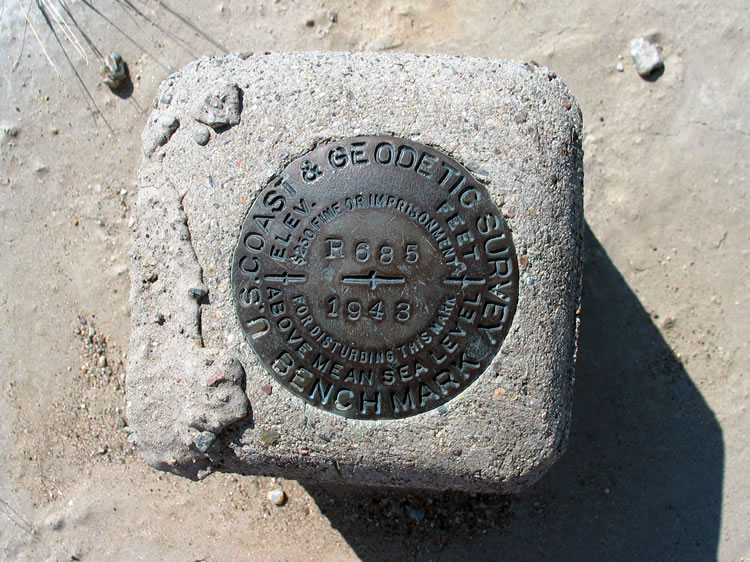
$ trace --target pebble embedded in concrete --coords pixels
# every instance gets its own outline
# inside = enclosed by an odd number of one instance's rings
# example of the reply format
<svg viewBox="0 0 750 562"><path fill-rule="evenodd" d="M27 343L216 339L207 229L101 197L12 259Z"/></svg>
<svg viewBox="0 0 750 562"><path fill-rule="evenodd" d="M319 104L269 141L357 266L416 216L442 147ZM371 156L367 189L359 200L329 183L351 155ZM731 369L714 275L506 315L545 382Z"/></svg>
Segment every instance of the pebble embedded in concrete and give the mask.
<svg viewBox="0 0 750 562"><path fill-rule="evenodd" d="M216 435L209 431L204 431L195 436L194 442L199 451L206 453L211 446L216 440Z"/></svg>
<svg viewBox="0 0 750 562"><path fill-rule="evenodd" d="M275 489L268 492L267 497L269 501L273 504L277 506L282 506L287 502L287 497L284 491L280 489Z"/></svg>
<svg viewBox="0 0 750 562"><path fill-rule="evenodd" d="M424 519L425 515L425 510L420 507L407 506L407 512L410 518L419 523Z"/></svg>
<svg viewBox="0 0 750 562"><path fill-rule="evenodd" d="M276 443L280 438L280 433L274 430L261 430L259 435L261 442L267 445L272 445Z"/></svg>
<svg viewBox="0 0 750 562"><path fill-rule="evenodd" d="M240 91L236 83L220 82L200 94L193 109L193 116L195 120L216 129L239 124L242 110Z"/></svg>
<svg viewBox="0 0 750 562"><path fill-rule="evenodd" d="M204 126L201 126L195 130L193 134L193 137L196 143L201 146L205 146L209 142L210 138L210 134L208 128Z"/></svg>

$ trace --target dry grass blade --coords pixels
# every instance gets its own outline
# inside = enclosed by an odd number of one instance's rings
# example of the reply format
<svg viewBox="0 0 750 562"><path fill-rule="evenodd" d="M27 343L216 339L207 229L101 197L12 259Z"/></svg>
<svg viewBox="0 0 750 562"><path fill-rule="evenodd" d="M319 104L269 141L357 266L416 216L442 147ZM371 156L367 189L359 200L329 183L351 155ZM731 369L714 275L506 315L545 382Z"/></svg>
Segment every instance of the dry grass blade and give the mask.
<svg viewBox="0 0 750 562"><path fill-rule="evenodd" d="M66 39L72 44L75 49L88 65L88 56L67 22L55 5L51 3L51 0L41 0L47 10L48 10L56 24L60 27Z"/></svg>
<svg viewBox="0 0 750 562"><path fill-rule="evenodd" d="M158 21L148 16L140 10L129 0L116 0L114 1L126 11L126 14L129 9L135 14L153 26L163 34L171 39L193 58L198 58L198 55L193 51L192 51L187 43L158 23Z"/></svg>
<svg viewBox="0 0 750 562"><path fill-rule="evenodd" d="M36 40L42 51L49 63L58 75L59 76L61 75L59 70L49 55L34 26L30 18L29 17L27 9L22 4L21 0L17 0L18 4L22 11L24 15L27 26L31 29L34 35Z"/></svg>
<svg viewBox="0 0 750 562"><path fill-rule="evenodd" d="M67 5L64 0L58 0L61 6L76 29L81 35L88 46L96 56L99 60L103 60L104 56L90 38L88 34L81 28L73 14Z"/></svg>
<svg viewBox="0 0 750 562"><path fill-rule="evenodd" d="M222 53L227 54L228 50L220 43L204 32L188 19L161 0L157 0L158 5L178 19L194 31L200 36L220 50Z"/></svg>
<svg viewBox="0 0 750 562"><path fill-rule="evenodd" d="M48 27L59 46L70 68L74 74L84 94L89 100L106 125L110 132L114 133L113 129L101 111L92 95L70 57L55 28L43 4L43 0L36 0L36 4Z"/></svg>
<svg viewBox="0 0 750 562"><path fill-rule="evenodd" d="M41 16L49 32L58 45L67 64L87 100L91 105L95 115L100 115L110 131L114 132L76 66L79 55L88 66L89 61L88 52L89 48L97 59L104 62L106 53L95 44L92 34L77 20L67 0L16 0L23 14L25 20L21 50L13 69L19 65L23 51L27 30L30 29L45 58L58 76L62 77L61 72L39 33L44 29L37 20L37 27L33 22L34 16ZM169 6L159 1L143 3L145 7L137 7L132 0L111 0L111 4L116 4L124 13L126 17L125 25L115 17L105 13L96 6L93 0L79 0L81 4L102 19L128 41L168 72L174 72L174 66L165 62L145 46L150 44L159 45L161 37L167 37L193 58L199 57L189 43L168 29L169 25L163 20L165 16L175 18L184 31L185 26L190 30L224 53L228 52L226 48L203 31L188 18ZM142 44L127 31L130 23L137 29L149 36L143 25L144 20L158 34L158 38L146 38L146 45ZM148 12L152 4L155 11L160 7L165 10L162 14ZM0 13L5 12L5 0L0 1ZM122 97L129 97L129 94L117 93ZM142 108L133 100L142 113ZM48 35L44 38L49 43Z"/></svg>
<svg viewBox="0 0 750 562"><path fill-rule="evenodd" d="M107 16L98 9L88 0L81 0L82 4L93 11L97 15L100 17L141 51L157 62L160 66L169 72L171 72L175 69L170 65L161 62L158 58L142 45L136 41L126 32ZM100 52L99 57L103 59L103 57Z"/></svg>

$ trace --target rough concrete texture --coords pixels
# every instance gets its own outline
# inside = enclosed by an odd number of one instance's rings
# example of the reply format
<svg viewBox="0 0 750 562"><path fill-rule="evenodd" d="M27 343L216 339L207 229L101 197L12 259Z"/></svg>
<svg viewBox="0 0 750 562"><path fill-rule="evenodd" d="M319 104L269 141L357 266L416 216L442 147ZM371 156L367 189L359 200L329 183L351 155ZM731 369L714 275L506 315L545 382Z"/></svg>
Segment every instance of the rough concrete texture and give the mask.
<svg viewBox="0 0 750 562"><path fill-rule="evenodd" d="M583 211L581 112L572 95L552 71L535 65L483 59L440 56L312 53L232 56L196 60L165 81L155 99L153 114L143 135L145 156L140 174L131 258L132 330L127 381L128 417L133 437L149 465L197 479L215 470L378 485L515 492L539 478L564 450L569 426L581 274ZM262 367L243 337L230 292L230 266L240 227L256 194L288 163L324 141L365 134L390 134L433 146L469 167L501 207L511 228L521 267L518 309L507 338L488 370L463 393L440 408L402 420L374 421L344 419L308 405L277 384ZM211 130L207 144L198 106L206 99L219 99L236 84L239 120L228 110L228 125Z"/></svg>

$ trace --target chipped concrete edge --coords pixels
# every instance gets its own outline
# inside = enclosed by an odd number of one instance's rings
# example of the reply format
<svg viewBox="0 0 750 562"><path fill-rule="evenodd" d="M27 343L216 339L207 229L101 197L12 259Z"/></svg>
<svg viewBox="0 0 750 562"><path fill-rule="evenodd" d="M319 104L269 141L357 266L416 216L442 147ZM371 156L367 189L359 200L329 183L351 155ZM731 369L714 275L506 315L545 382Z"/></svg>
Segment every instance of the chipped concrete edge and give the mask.
<svg viewBox="0 0 750 562"><path fill-rule="evenodd" d="M146 393L134 402L129 395L127 412L132 431L130 438L138 447L147 463L155 468L195 479L202 478L212 471L218 436L225 428L247 416L249 404L244 388L245 374L240 360L230 355L203 347L199 301L206 295L202 270L193 247L187 218L182 205L182 195L169 180L158 186L151 178L160 176L163 148L180 125L177 115L154 109L142 136L144 158L138 180L139 188L131 227L135 235L130 255L131 290L129 297L132 324L175 322L181 327L159 341L149 338L147 330L132 330L129 352L128 386L132 389L153 388L153 393ZM219 112L197 111L193 116L197 121L216 127L237 125L241 105L236 102L238 88L227 85L228 97L235 96L233 110L223 115ZM154 223L164 225L160 232L140 232L154 215L160 215ZM174 416L164 417L163 412L176 400L185 406ZM157 246L164 256L173 254L161 263L147 260ZM179 311L166 317L159 312L153 317L145 317L152 310ZM171 377L163 377L163 364L172 366ZM142 432L137 429L146 426L146 421L153 425L150 431ZM148 248L140 247L143 240L149 240ZM165 88L163 83L157 98Z"/></svg>

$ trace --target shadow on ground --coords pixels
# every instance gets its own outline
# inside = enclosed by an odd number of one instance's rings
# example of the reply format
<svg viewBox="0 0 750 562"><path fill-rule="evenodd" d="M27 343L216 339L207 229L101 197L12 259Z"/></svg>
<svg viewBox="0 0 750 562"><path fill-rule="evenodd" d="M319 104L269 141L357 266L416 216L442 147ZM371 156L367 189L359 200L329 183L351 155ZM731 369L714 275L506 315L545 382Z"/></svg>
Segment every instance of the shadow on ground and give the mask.
<svg viewBox="0 0 750 562"><path fill-rule="evenodd" d="M610 560L614 559L715 560L719 535L724 450L721 430L713 414L654 324L587 225L582 322L571 435L567 453L536 486L516 497L451 493L414 493L305 485L322 511L362 560L511 560L562 559Z"/></svg>

